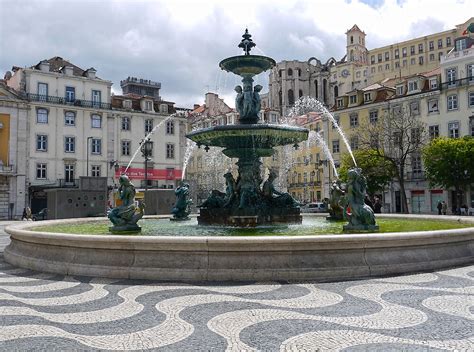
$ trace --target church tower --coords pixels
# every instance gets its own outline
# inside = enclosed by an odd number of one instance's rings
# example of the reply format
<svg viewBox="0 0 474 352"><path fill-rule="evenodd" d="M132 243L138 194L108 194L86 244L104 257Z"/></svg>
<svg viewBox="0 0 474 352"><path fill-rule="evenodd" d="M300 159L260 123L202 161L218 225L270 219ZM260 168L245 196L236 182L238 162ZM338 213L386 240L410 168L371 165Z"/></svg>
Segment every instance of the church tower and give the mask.
<svg viewBox="0 0 474 352"><path fill-rule="evenodd" d="M347 48L346 57L347 62L355 62L361 64L367 64L367 50L365 44L365 38L366 34L362 31L361 31L357 25L355 25L346 32L347 43L346 48Z"/></svg>

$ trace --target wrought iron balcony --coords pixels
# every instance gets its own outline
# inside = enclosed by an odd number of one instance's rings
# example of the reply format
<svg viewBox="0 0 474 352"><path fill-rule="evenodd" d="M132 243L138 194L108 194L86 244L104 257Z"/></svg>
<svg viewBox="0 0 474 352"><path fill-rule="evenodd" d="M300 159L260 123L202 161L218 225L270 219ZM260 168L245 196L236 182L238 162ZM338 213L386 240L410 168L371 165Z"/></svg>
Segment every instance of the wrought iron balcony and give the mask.
<svg viewBox="0 0 474 352"><path fill-rule="evenodd" d="M59 187L62 188L78 188L79 186L79 179L58 179Z"/></svg>
<svg viewBox="0 0 474 352"><path fill-rule="evenodd" d="M50 103L64 105L84 107L98 109L111 109L111 103L105 103L86 100L74 99L70 99L63 97L61 97L28 93L27 97L29 101L45 102Z"/></svg>
<svg viewBox="0 0 474 352"><path fill-rule="evenodd" d="M407 172L407 180L412 181L421 181L426 179L425 174L423 171L418 171L414 172Z"/></svg>
<svg viewBox="0 0 474 352"><path fill-rule="evenodd" d="M441 85L441 90L446 90L469 85L474 85L474 77L468 77L464 78L452 81L444 82Z"/></svg>

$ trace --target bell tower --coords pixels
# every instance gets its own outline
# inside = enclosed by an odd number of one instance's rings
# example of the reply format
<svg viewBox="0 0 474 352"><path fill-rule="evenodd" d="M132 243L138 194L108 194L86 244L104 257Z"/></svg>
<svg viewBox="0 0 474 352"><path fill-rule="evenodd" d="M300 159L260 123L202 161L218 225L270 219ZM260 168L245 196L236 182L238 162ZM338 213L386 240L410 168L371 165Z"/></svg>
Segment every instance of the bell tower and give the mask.
<svg viewBox="0 0 474 352"><path fill-rule="evenodd" d="M361 31L357 25L355 25L346 32L347 45L346 46L347 50L346 55L348 62L354 62L362 64L367 64L367 50L365 44L365 36L366 36L365 32Z"/></svg>

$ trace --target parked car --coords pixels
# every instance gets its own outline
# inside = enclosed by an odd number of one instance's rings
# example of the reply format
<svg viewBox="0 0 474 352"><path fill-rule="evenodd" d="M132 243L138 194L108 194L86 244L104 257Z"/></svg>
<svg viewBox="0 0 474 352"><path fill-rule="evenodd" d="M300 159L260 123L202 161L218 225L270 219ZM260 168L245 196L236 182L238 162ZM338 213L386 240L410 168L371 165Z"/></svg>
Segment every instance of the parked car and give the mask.
<svg viewBox="0 0 474 352"><path fill-rule="evenodd" d="M43 208L37 213L32 215L33 222L34 221L46 220L47 218L48 209L47 208Z"/></svg>
<svg viewBox="0 0 474 352"><path fill-rule="evenodd" d="M301 211L304 213L321 213L328 212L328 209L326 204L322 202L313 202L315 203L311 203L304 205L305 206L301 207Z"/></svg>

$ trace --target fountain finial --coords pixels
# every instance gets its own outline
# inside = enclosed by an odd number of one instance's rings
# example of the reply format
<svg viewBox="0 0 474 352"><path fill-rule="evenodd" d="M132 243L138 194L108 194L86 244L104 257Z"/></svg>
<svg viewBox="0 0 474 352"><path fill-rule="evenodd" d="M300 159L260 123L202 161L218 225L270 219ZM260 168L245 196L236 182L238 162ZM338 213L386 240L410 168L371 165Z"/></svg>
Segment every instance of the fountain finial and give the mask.
<svg viewBox="0 0 474 352"><path fill-rule="evenodd" d="M252 48L256 46L256 44L252 41L251 36L252 35L248 33L248 29L246 27L245 32L242 36L243 38L238 47L243 49L245 53L245 55L250 55L250 52Z"/></svg>

